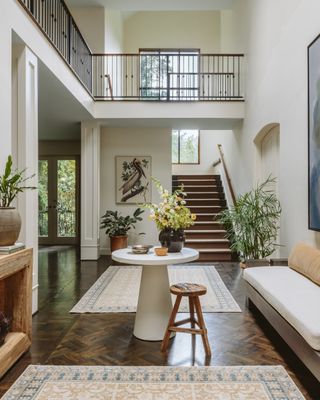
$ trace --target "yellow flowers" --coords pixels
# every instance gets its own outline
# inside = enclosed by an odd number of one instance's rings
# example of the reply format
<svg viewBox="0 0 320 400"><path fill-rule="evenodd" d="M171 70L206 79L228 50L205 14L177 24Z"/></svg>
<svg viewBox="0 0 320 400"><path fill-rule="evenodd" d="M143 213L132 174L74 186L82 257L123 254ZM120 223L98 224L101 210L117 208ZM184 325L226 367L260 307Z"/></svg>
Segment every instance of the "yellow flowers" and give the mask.
<svg viewBox="0 0 320 400"><path fill-rule="evenodd" d="M166 228L170 228L176 230L181 229L185 229L193 225L196 218L196 214L191 214L190 210L185 206L186 202L183 198L187 195L180 189L176 190L173 194L169 194L168 190L164 189L160 182L154 179L154 180L160 196L163 201L158 204L147 203L142 206L151 210L151 214L150 215L150 219L155 221L159 230Z"/></svg>

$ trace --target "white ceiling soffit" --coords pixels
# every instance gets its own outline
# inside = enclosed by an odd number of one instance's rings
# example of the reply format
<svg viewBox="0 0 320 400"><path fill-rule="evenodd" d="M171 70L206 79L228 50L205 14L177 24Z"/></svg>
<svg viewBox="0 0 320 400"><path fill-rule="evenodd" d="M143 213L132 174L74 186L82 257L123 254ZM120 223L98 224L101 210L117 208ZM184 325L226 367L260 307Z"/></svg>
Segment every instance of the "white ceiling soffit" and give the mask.
<svg viewBox="0 0 320 400"><path fill-rule="evenodd" d="M232 8L236 0L66 0L67 4L72 7L91 7L102 6L108 9L115 9L125 11L188 11L215 10L228 9Z"/></svg>

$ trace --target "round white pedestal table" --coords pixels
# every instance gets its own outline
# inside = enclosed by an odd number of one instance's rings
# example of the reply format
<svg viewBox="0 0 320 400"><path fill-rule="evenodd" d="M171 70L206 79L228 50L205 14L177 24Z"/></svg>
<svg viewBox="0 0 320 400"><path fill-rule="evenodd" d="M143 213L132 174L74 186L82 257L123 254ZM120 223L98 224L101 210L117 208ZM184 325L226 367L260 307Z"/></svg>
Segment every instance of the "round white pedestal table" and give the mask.
<svg viewBox="0 0 320 400"><path fill-rule="evenodd" d="M142 265L142 270L141 281L133 335L141 340L156 341L162 340L165 332L172 309L172 303L167 266L173 264L181 264L193 261L199 258L199 254L196 250L184 247L180 253L170 253L166 256L157 256L152 248L148 254L140 255L134 254L130 248L119 250L112 252L112 260L128 265Z"/></svg>

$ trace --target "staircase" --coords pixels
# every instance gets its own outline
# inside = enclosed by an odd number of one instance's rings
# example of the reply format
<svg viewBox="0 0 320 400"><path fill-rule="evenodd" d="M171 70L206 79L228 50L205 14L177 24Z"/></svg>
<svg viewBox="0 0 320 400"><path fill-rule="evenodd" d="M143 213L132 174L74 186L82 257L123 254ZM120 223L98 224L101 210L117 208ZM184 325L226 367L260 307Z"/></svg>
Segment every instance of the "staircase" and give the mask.
<svg viewBox="0 0 320 400"><path fill-rule="evenodd" d="M186 200L187 206L191 212L197 215L196 223L186 231L186 247L197 249L200 254L199 261L230 261L232 257L229 241L225 237L225 231L223 226L214 220L215 216L226 207L225 195L221 181L220 175L174 175L172 178L172 187L174 191L183 184L184 190L187 194Z"/></svg>

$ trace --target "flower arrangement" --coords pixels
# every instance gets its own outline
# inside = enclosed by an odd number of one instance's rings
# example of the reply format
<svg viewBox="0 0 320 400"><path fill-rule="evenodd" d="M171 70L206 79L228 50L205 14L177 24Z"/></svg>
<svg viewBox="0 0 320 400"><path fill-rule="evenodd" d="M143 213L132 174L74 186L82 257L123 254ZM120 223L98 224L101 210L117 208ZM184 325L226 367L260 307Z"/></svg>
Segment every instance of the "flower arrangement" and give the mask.
<svg viewBox="0 0 320 400"><path fill-rule="evenodd" d="M185 206L186 202L183 198L187 195L183 191L183 185L172 194L169 194L168 190L164 189L161 183L157 180L153 179L162 200L159 205L152 203L146 203L142 206L150 210L150 219L156 222L157 227L159 231L166 229L170 229L174 230L185 229L193 225L197 215L191 213L189 209Z"/></svg>

